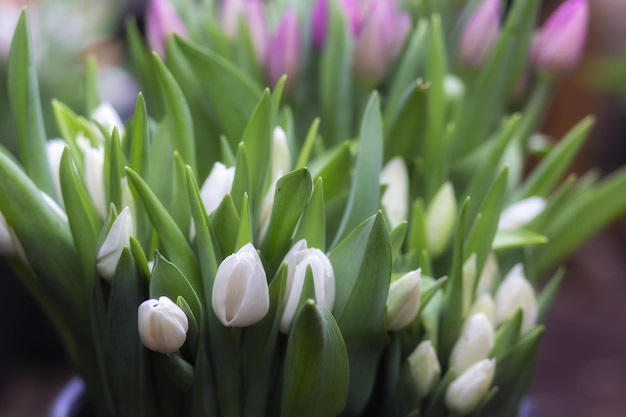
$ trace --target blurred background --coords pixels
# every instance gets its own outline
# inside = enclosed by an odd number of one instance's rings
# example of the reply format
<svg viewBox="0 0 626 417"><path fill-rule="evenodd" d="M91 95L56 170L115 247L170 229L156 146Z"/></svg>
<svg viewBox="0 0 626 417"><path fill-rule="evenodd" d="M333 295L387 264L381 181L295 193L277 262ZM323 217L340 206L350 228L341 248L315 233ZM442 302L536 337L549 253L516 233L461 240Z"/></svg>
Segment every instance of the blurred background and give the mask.
<svg viewBox="0 0 626 417"><path fill-rule="evenodd" d="M530 396L535 417L626 417L626 277L626 218L622 218L589 242L565 263L566 276L548 320ZM0 0L0 136L2 143L13 151L17 145L9 139L14 137L6 96L6 61L14 24L23 4L29 4L43 104L55 97L76 109L81 109L83 63L87 55L96 55L99 69L99 87L102 101L111 101L121 114L127 114L134 104L137 88L124 65L123 30L125 16L134 15L140 20L144 5L142 1L58 0L38 1ZM626 24L626 0L590 0L591 22L585 57L578 70L562 81L554 97L542 131L557 139L588 113L596 115L597 123L574 168L580 174L595 166L604 175L626 164ZM44 417L51 402L73 373L66 360L59 342L43 315L0 259L0 354L0 417ZM545 13L550 12L560 1L544 2ZM54 135L54 125L48 121L47 126Z"/></svg>

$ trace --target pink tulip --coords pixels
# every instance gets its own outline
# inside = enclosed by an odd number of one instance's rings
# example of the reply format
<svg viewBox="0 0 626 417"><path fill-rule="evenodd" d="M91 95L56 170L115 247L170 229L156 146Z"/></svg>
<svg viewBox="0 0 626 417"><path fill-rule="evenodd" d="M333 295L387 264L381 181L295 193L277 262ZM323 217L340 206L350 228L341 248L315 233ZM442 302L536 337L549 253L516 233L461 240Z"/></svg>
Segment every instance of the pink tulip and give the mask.
<svg viewBox="0 0 626 417"><path fill-rule="evenodd" d="M326 42L328 27L329 13L328 0L318 0L315 5L312 12L312 36L314 45L319 48L323 47ZM357 30L359 22L359 5L358 0L341 0L339 4L342 10L346 15L351 32L354 36Z"/></svg>
<svg viewBox="0 0 626 417"><path fill-rule="evenodd" d="M175 33L187 37L187 31L183 23L173 7L168 0L150 0L148 5L146 26L147 38L150 47L162 57L165 53L165 45L166 39L169 34Z"/></svg>
<svg viewBox="0 0 626 417"><path fill-rule="evenodd" d="M287 79L285 87L287 91L292 89L297 81L300 65L300 38L298 18L295 10L289 10L284 13L279 23L277 30L270 40L267 49L266 64L269 81L271 85L275 85L283 74L287 74Z"/></svg>
<svg viewBox="0 0 626 417"><path fill-rule="evenodd" d="M569 71L573 69L581 57L586 37L589 15L589 6L587 0L567 0L551 15L535 37L532 48L532 56L535 67L540 70L555 74Z"/></svg>
<svg viewBox="0 0 626 417"><path fill-rule="evenodd" d="M267 48L268 37L263 0L227 0L222 2L220 13L220 20L223 30L229 38L234 39L239 35L239 25L242 21L246 24L256 55L260 62L264 61Z"/></svg>
<svg viewBox="0 0 626 417"><path fill-rule="evenodd" d="M462 33L459 43L459 58L462 64L470 68L479 68L488 56L499 36L500 30L500 12L501 0L483 0L476 8L467 23Z"/></svg>

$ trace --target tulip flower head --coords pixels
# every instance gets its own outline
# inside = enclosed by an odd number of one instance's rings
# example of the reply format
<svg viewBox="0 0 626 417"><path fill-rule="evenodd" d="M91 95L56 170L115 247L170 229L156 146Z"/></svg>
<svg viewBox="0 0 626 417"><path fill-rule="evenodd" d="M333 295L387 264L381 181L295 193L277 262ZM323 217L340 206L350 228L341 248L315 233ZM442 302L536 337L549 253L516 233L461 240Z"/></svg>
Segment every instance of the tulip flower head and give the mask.
<svg viewBox="0 0 626 417"><path fill-rule="evenodd" d="M221 2L220 13L220 22L225 34L232 39L236 39L240 32L240 24L244 23L249 33L257 57L259 62L263 62L266 53L268 40L267 26L265 16L264 6L262 0L228 0Z"/></svg>
<svg viewBox="0 0 626 417"><path fill-rule="evenodd" d="M495 335L493 325L484 313L478 313L469 317L463 327L461 335L452 350L449 363L456 375L460 375L473 364L486 358L488 354L493 347L495 342Z"/></svg>
<svg viewBox="0 0 626 417"><path fill-rule="evenodd" d="M112 134L113 129L117 127L120 137L124 137L125 130L124 125L119 115L112 105L107 102L103 102L97 106L94 110L91 115L92 119L93 119L104 127L109 134Z"/></svg>
<svg viewBox="0 0 626 417"><path fill-rule="evenodd" d="M411 28L411 20L408 14L398 10L395 0L365 0L361 5L359 17L359 22L355 36L355 42L353 56L353 68L355 76L367 84L376 84L384 77L389 66L402 50L407 36Z"/></svg>
<svg viewBox="0 0 626 417"><path fill-rule="evenodd" d="M262 263L256 250L252 244L248 243L236 252L224 259L218 268L213 286L212 297L213 308L219 320L227 327L247 327L260 321L267 313L269 309L269 292L266 275Z"/></svg>
<svg viewBox="0 0 626 417"><path fill-rule="evenodd" d="M447 407L457 415L464 416L472 413L478 406L489 390L495 374L495 359L484 359L473 365L457 378L448 386L445 397L445 403Z"/></svg>
<svg viewBox="0 0 626 417"><path fill-rule="evenodd" d="M440 255L445 249L451 236L455 221L456 221L457 205L453 187L450 182L446 182L436 193L427 209L425 216L429 252L434 256Z"/></svg>
<svg viewBox="0 0 626 417"><path fill-rule="evenodd" d="M307 243L304 239L299 241L292 247L283 260L287 265L288 270L285 297L283 301L283 314L281 318L280 327L281 332L288 333L292 320L297 312L307 270L307 268L311 268L315 293L315 302L331 311L334 305L335 293L335 280L333 268L327 256L320 250L316 248L307 248Z"/></svg>
<svg viewBox="0 0 626 417"><path fill-rule="evenodd" d="M220 162L216 162L213 166L212 170L200 189L200 193L201 199L205 207L207 214L213 213L218 207L226 195L231 191L235 173L235 167L227 167Z"/></svg>
<svg viewBox="0 0 626 417"><path fill-rule="evenodd" d="M129 208L125 207L116 218L112 224L108 234L98 252L97 257L97 271L101 277L109 281L113 278L120 258L123 251L124 247L130 247L130 238L132 231L132 221Z"/></svg>
<svg viewBox="0 0 626 417"><path fill-rule="evenodd" d="M459 59L467 68L479 68L488 56L499 36L500 28L501 0L483 0L476 8L466 24L459 41Z"/></svg>
<svg viewBox="0 0 626 417"><path fill-rule="evenodd" d="M149 46L161 56L165 56L165 45L167 36L173 33L186 37L187 31L182 21L174 8L168 0L150 0L148 6L146 22L146 34Z"/></svg>
<svg viewBox="0 0 626 417"><path fill-rule="evenodd" d="M328 0L318 0L315 4L312 13L312 35L313 43L316 47L320 48L325 45L328 31L329 12L329 7ZM359 4L358 0L340 0L339 5L347 20L348 25L353 35L356 33L359 23Z"/></svg>
<svg viewBox="0 0 626 417"><path fill-rule="evenodd" d="M391 283L387 299L387 328L391 331L400 330L406 327L413 321L419 310L420 302L421 280L421 270L417 269L406 274Z"/></svg>
<svg viewBox="0 0 626 417"><path fill-rule="evenodd" d="M517 202L508 207L501 213L498 225L498 229L503 230L513 230L525 226L542 212L546 205L545 199L535 196Z"/></svg>
<svg viewBox="0 0 626 417"><path fill-rule="evenodd" d="M523 313L523 317L521 331L526 332L532 328L536 322L538 314L538 308L534 289L526 278L521 264L516 264L505 277L498 289L495 296L496 314L496 322L498 325L503 323L510 319L521 309Z"/></svg>
<svg viewBox="0 0 626 417"><path fill-rule="evenodd" d="M54 185L58 196L62 196L60 181L60 168L61 158L64 151L67 145L65 141L61 139L53 139L46 142L46 153Z"/></svg>
<svg viewBox="0 0 626 417"><path fill-rule="evenodd" d="M381 203L386 215L391 229L392 229L408 219L409 181L408 170L402 157L395 157L388 162L383 169L380 176L380 183L388 185L382 197Z"/></svg>
<svg viewBox="0 0 626 417"><path fill-rule="evenodd" d="M409 355L407 359L412 377L416 384L420 394L423 397L427 396L434 388L439 381L441 373L441 367L435 350L430 339L420 343L413 352Z"/></svg>
<svg viewBox="0 0 626 417"><path fill-rule="evenodd" d="M586 38L589 16L589 7L588 0L567 0L559 6L542 27L536 36L533 42L531 55L536 68L547 73L558 74L572 70L579 60L582 54Z"/></svg>
<svg viewBox="0 0 626 417"><path fill-rule="evenodd" d="M173 302L167 296L162 296L158 299L150 299L143 302L138 309L138 329L140 338L143 344L150 350L165 353L173 353L179 350L185 342L188 329L188 319L184 312Z"/></svg>
<svg viewBox="0 0 626 417"><path fill-rule="evenodd" d="M290 9L285 12L280 20L276 31L269 41L266 58L267 73L270 85L274 86L285 73L287 76L285 87L287 91L291 91L295 86L297 81L300 69L300 57L301 53L299 25L296 10Z"/></svg>

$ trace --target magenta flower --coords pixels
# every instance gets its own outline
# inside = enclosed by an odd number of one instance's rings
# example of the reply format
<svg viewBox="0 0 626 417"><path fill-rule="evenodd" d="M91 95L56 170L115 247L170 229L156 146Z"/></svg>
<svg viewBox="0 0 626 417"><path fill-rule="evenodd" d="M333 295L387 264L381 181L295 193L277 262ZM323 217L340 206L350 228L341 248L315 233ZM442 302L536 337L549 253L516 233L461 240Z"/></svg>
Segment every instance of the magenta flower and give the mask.
<svg viewBox="0 0 626 417"><path fill-rule="evenodd" d="M266 59L266 67L270 85L275 85L283 74L287 74L287 79L285 87L287 91L292 89L296 83L300 67L300 37L298 19L296 12L292 9L285 12L280 21L277 30L270 40L268 45Z"/></svg>
<svg viewBox="0 0 626 417"><path fill-rule="evenodd" d="M229 38L234 39L239 35L239 24L243 21L246 25L258 59L261 63L264 61L267 48L268 38L268 34L263 2L262 0L227 0L222 2L220 13L220 19L221 25L224 31Z"/></svg>
<svg viewBox="0 0 626 417"><path fill-rule="evenodd" d="M459 58L462 64L470 68L475 68L480 67L491 51L493 46L497 40L500 32L500 14L501 0L483 0L476 8L467 23L462 33L459 43Z"/></svg>
<svg viewBox="0 0 626 417"><path fill-rule="evenodd" d="M328 0L318 0L315 5L312 12L312 34L313 44L319 48L325 45L327 36L329 15ZM339 6L340 5L347 18L349 26L353 35L356 34L359 22L359 5L358 0L340 0Z"/></svg>
<svg viewBox="0 0 626 417"><path fill-rule="evenodd" d="M535 67L544 71L555 74L569 71L573 69L581 57L586 37L589 15L589 6L587 0L567 0L551 15L535 37L532 48L532 56Z"/></svg>
<svg viewBox="0 0 626 417"><path fill-rule="evenodd" d="M165 45L166 39L169 34L175 33L187 37L187 31L183 23L173 7L168 0L150 0L148 5L146 27L147 39L151 48L161 56L165 55Z"/></svg>
<svg viewBox="0 0 626 417"><path fill-rule="evenodd" d="M355 42L353 56L353 68L355 76L365 82L374 84L384 77L389 66L401 51L407 36L411 28L411 21L409 15L398 10L395 0L366 0L361 6L359 22L355 36Z"/></svg>

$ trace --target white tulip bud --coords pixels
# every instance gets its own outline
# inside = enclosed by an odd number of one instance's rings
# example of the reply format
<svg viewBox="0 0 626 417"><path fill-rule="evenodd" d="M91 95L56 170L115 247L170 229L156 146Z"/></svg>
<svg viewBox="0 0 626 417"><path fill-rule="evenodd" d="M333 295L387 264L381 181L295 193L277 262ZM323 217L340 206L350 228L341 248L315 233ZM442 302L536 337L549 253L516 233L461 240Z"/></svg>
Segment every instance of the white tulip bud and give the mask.
<svg viewBox="0 0 626 417"><path fill-rule="evenodd" d="M495 296L496 313L495 315L497 325L500 325L513 317L520 308L523 313L523 318L521 330L523 333L531 329L536 322L538 314L538 308L534 289L525 277L522 265L517 263L505 277L498 289Z"/></svg>
<svg viewBox="0 0 626 417"><path fill-rule="evenodd" d="M387 310L387 329L391 331L401 330L412 322L418 313L420 305L421 275L421 269L417 269L406 274L391 283L390 286L386 304Z"/></svg>
<svg viewBox="0 0 626 417"><path fill-rule="evenodd" d="M84 176L86 183L87 190L101 218L105 219L108 212L108 205L106 200L104 184L104 147L93 148L85 138L78 137L77 141L83 152L84 156Z"/></svg>
<svg viewBox="0 0 626 417"><path fill-rule="evenodd" d="M281 176L291 170L291 157L286 134L282 127L278 126L273 129L272 163L271 168L272 178L276 178L277 176Z"/></svg>
<svg viewBox="0 0 626 417"><path fill-rule="evenodd" d="M59 197L62 197L62 192L60 182L60 166L62 155L67 145L65 141L61 139L51 139L46 144L46 150L47 158L56 192Z"/></svg>
<svg viewBox="0 0 626 417"><path fill-rule="evenodd" d="M261 213L259 217L259 239L263 241L267 232L273 209L273 205L275 196L276 188L278 180L282 177L282 173L280 171L273 179L267 192L264 197L261 208Z"/></svg>
<svg viewBox="0 0 626 417"><path fill-rule="evenodd" d="M473 412L487 394L493 380L495 373L495 359L485 359L474 364L450 384L446 392L445 399L445 403L448 408L459 416L467 415Z"/></svg>
<svg viewBox="0 0 626 417"><path fill-rule="evenodd" d="M92 112L91 117L105 128L107 132L111 135L115 127L117 127L120 138L124 136L125 128L123 123L118 113L109 102L103 102Z"/></svg>
<svg viewBox="0 0 626 417"><path fill-rule="evenodd" d="M200 191L201 198L208 215L215 211L227 194L231 192L235 174L235 167L227 167L220 162L216 162L213 167L209 175L203 184Z"/></svg>
<svg viewBox="0 0 626 417"><path fill-rule="evenodd" d="M456 219L457 209L457 204L452 183L446 182L438 191L429 205L425 215L428 249L431 255L435 257L441 254L445 249L451 236Z"/></svg>
<svg viewBox="0 0 626 417"><path fill-rule="evenodd" d="M498 225L498 229L503 230L513 230L524 226L530 222L542 212L546 205L545 199L535 196L517 202L506 208L501 214Z"/></svg>
<svg viewBox="0 0 626 417"><path fill-rule="evenodd" d="M463 280L463 312L465 313L469 307L471 302L472 302L475 282L476 282L477 269L476 262L476 255L474 252L466 261L463 266L462 272Z"/></svg>
<svg viewBox="0 0 626 417"><path fill-rule="evenodd" d="M226 327L245 327L255 324L265 317L269 309L269 292L267 280L264 268L257 252L252 244L248 243L233 254L224 259L218 268L213 286L212 297L213 308L218 318Z"/></svg>
<svg viewBox="0 0 626 417"><path fill-rule="evenodd" d="M184 312L173 302L167 296L163 296L158 299L150 299L143 302L138 309L138 329L140 338L143 344L150 350L165 353L174 353L182 347L186 339L186 334L188 330L188 319Z"/></svg>
<svg viewBox="0 0 626 417"><path fill-rule="evenodd" d="M452 350L449 363L451 368L453 368L456 375L459 375L475 363L486 358L494 345L495 337L493 326L485 314L478 313L469 317L463 327L460 338L457 341Z"/></svg>
<svg viewBox="0 0 626 417"><path fill-rule="evenodd" d="M130 246L130 237L132 233L132 221L129 208L125 207L112 224L108 234L98 252L97 257L97 271L101 277L109 281L113 278L120 258L124 248Z"/></svg>
<svg viewBox="0 0 626 417"><path fill-rule="evenodd" d="M311 268L313 280L316 302L319 305L324 307L329 310L333 309L335 296L335 280L333 268L327 256L320 250L316 248L307 248L307 243L304 239L299 241L292 247L283 260L287 265L288 269L285 296L283 303L284 308L280 324L280 330L284 333L288 332L292 321L297 311L306 275L307 268Z"/></svg>
<svg viewBox="0 0 626 417"><path fill-rule="evenodd" d="M17 237L12 229L8 224L3 214L0 211L0 255L9 257L20 256L24 254L24 251ZM25 256L21 258L26 260Z"/></svg>
<svg viewBox="0 0 626 417"><path fill-rule="evenodd" d="M425 340L419 344L407 358L411 374L419 390L419 394L423 397L427 396L434 388L439 381L441 373L441 367L435 350L430 340Z"/></svg>
<svg viewBox="0 0 626 417"><path fill-rule="evenodd" d="M482 294L487 293L491 294L492 292L499 273L499 269L498 265L497 260L493 252L490 252L483 267L483 269L480 275L476 290L476 295L479 296Z"/></svg>
<svg viewBox="0 0 626 417"><path fill-rule="evenodd" d="M475 301L471 307L467 316L471 316L478 313L482 313L490 320L491 324L495 326L495 303L491 295L487 293L483 293Z"/></svg>
<svg viewBox="0 0 626 417"><path fill-rule="evenodd" d="M381 203L388 220L391 229L395 228L399 224L407 220L408 216L409 183L408 170L402 157L395 157L388 162L383 169L380 175L380 184L385 184L387 187L382 197Z"/></svg>

